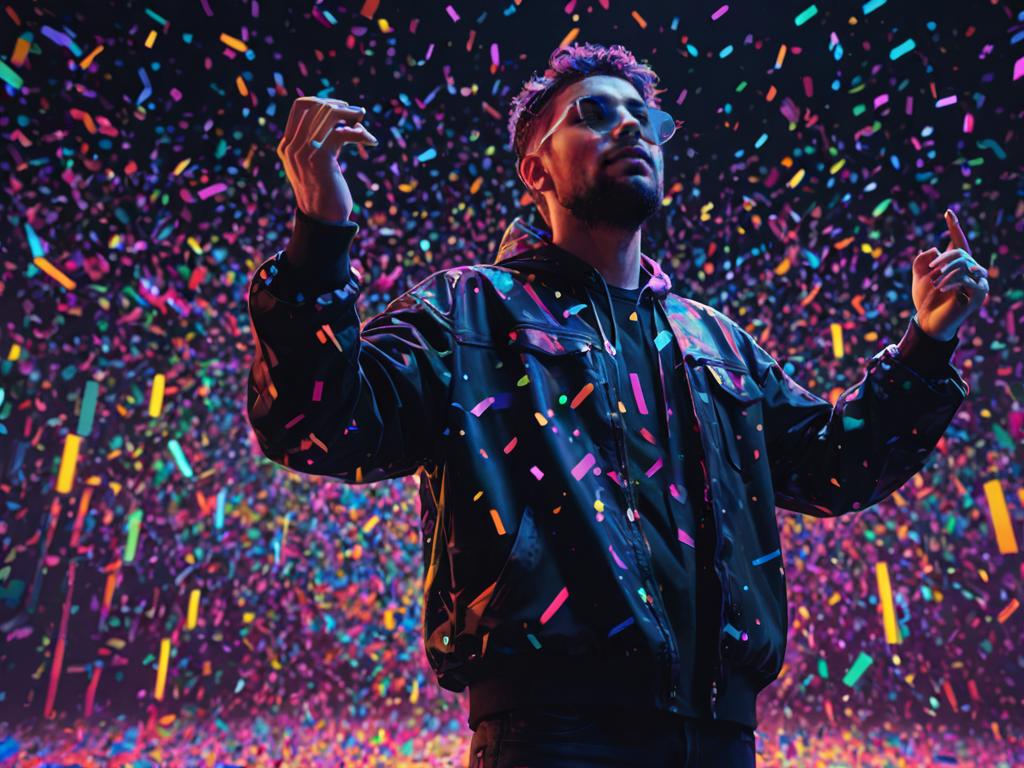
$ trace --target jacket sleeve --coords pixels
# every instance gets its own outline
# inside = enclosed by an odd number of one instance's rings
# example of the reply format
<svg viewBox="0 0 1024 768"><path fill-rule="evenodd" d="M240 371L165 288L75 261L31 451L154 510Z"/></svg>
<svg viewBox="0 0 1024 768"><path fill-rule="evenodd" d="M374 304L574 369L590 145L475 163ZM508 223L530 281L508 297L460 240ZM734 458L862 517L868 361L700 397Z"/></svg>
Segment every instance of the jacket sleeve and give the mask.
<svg viewBox="0 0 1024 768"><path fill-rule="evenodd" d="M362 291L359 272L348 266L344 285L321 266L341 260L348 265L347 250L358 225L317 222L297 215L293 244L319 252L316 259L292 261L293 252L280 251L261 265L250 282L248 305L256 352L248 375L247 416L262 451L270 460L303 473L336 477L348 483L366 483L413 474L422 466L434 467L442 461L440 454L451 378L450 365L453 342L448 285L443 272L435 274L392 301L383 312L361 324L355 304ZM343 251L324 259L323 248Z"/></svg>
<svg viewBox="0 0 1024 768"><path fill-rule="evenodd" d="M865 509L888 497L921 469L970 390L949 359L959 340L955 337L948 342L931 338L918 327L915 315L899 344L889 344L870 360L863 378L839 396L834 406L797 384L768 353L746 334L753 346L762 383L767 452L778 507L823 518Z"/></svg>

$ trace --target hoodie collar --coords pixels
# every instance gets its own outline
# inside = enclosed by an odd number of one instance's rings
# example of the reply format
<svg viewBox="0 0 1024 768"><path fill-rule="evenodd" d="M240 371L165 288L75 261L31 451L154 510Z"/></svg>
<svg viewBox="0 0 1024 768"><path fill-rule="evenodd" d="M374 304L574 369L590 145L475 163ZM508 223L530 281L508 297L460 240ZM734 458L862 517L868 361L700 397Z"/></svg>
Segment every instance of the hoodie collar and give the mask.
<svg viewBox="0 0 1024 768"><path fill-rule="evenodd" d="M612 321L612 341L606 336L598 313L593 313L606 351L613 356L617 355L618 341L617 324L607 283L596 268L552 242L550 231L527 223L521 216L517 216L505 230L494 264L498 264L514 260L518 262L527 261L538 271L554 271L568 276L574 285L582 283L590 290L600 288L604 295ZM658 300L655 305L663 309L665 300L671 289L671 281L667 273L662 270L659 263L641 252L640 259L642 288L640 298L648 288Z"/></svg>
<svg viewBox="0 0 1024 768"><path fill-rule="evenodd" d="M575 255L554 244L548 230L531 225L521 216L517 216L505 230L494 263L498 264L513 259L519 260L526 259L540 267L549 266L577 276L582 275L597 282L603 279L595 268ZM642 288L649 289L660 300L664 300L671 291L672 284L669 275L663 271L658 262L641 252L640 259Z"/></svg>

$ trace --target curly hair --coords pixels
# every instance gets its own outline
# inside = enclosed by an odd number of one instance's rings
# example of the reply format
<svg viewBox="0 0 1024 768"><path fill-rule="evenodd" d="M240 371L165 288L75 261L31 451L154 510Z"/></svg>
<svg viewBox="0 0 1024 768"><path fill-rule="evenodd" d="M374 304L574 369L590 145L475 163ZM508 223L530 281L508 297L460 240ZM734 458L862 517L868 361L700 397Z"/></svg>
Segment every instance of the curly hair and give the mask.
<svg viewBox="0 0 1024 768"><path fill-rule="evenodd" d="M592 75L610 75L619 77L631 83L641 95L647 105L656 108L660 107L658 96L662 91L657 89L658 75L645 63L638 61L632 52L621 45L604 46L599 44L580 43L557 48L549 56L548 67L540 76L535 72L523 85L519 93L512 99L508 122L509 146L514 151L517 175L520 163L546 105L550 104L554 95L570 84ZM542 196L528 188L544 219L548 221Z"/></svg>

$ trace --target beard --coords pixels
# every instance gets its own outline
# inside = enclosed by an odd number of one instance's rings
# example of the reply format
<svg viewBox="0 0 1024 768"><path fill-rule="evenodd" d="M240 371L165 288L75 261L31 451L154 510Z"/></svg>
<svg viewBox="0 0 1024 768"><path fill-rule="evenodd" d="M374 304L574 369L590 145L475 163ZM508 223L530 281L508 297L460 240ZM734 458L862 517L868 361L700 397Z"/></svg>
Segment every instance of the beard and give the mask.
<svg viewBox="0 0 1024 768"><path fill-rule="evenodd" d="M651 185L648 176L641 179L632 174L626 175L610 174L604 170L593 183L581 190L573 190L564 200L559 199L560 203L580 221L588 226L597 225L628 230L635 229L659 210L660 190Z"/></svg>

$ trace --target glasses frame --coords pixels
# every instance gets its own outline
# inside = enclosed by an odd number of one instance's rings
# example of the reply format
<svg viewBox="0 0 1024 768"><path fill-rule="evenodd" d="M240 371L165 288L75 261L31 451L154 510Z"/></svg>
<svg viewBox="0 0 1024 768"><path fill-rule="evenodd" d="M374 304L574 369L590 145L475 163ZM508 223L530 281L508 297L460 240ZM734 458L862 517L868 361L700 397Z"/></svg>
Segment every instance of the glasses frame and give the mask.
<svg viewBox="0 0 1024 768"><path fill-rule="evenodd" d="M563 113L529 154L536 153L563 123L571 112L575 110L580 118L582 124L596 133L601 133L590 126L585 120L579 107L580 102L586 99L601 99L621 105L623 102L611 98L602 94L589 94L575 98L566 108ZM662 145L668 141L675 135L677 128L675 120L669 112L645 105L649 120L653 120L655 115L663 115L672 122L673 129L663 142L651 142L643 134L643 130L639 131L642 138L652 144ZM616 121L613 127L618 124Z"/></svg>

